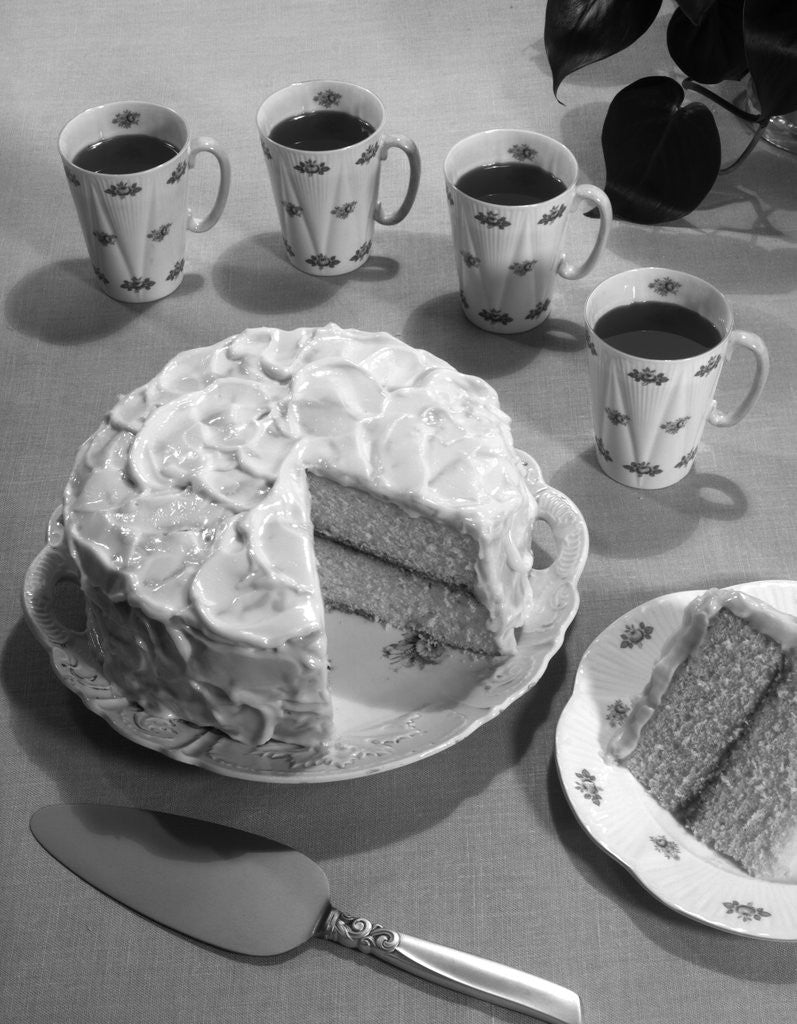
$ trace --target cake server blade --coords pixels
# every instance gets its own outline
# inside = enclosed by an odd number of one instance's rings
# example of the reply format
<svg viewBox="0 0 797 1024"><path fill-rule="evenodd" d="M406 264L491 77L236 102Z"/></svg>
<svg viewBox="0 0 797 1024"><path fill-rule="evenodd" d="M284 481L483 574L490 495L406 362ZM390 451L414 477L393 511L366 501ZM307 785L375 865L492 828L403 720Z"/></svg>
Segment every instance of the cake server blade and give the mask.
<svg viewBox="0 0 797 1024"><path fill-rule="evenodd" d="M261 958L287 952L316 936L377 957L411 973L475 997L559 1024L582 1024L582 1011L577 993L531 974L421 939L343 913L331 906L328 880L321 867L301 853L265 837L207 821L149 810L98 804L60 804L40 808L29 822L34 836L50 854L91 885L149 919L214 947Z"/></svg>

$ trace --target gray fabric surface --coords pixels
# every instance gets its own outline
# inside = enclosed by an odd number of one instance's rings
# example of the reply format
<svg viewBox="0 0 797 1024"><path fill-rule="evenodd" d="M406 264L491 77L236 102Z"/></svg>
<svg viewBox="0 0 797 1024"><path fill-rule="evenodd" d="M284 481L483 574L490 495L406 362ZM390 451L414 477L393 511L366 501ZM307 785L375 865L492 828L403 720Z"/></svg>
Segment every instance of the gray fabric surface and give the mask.
<svg viewBox="0 0 797 1024"><path fill-rule="evenodd" d="M585 179L603 185L600 127L606 105L619 85L667 65L660 24L643 47L572 77L554 100L542 42L543 4L363 0L112 5L50 0L42 6L6 5L2 46L0 128L0 279L4 325L0 341L0 570L0 750L0 914L4 934L0 973L0 1019L27 1024L80 1019L88 1024L369 1021L515 1022L521 1015L451 993L319 940L267 963L219 953L158 928L98 894L45 855L27 831L28 816L43 803L86 800L136 804L206 817L272 835L322 861L338 906L388 925L524 968L578 990L591 1024L787 1024L797 1007L797 949L793 944L756 942L710 930L662 905L581 831L562 794L554 762L554 731L585 649L609 623L642 601L671 591L797 575L795 449L797 161L762 149L681 223L654 228L617 223L603 262L587 280L559 283L551 321L535 333L513 339L492 337L469 325L459 312L442 177L442 159L455 140L481 128L519 124L549 133L574 149ZM20 596L25 570L41 545L77 448L118 394L149 380L175 352L261 324L288 328L330 322L391 332L491 381L513 421L516 444L536 457L546 479L584 511L592 546L580 586L581 607L560 651L535 689L453 749L392 773L334 784L285 786L238 781L172 762L121 738L60 684L22 618ZM639 264L661 264L706 276L729 296L739 326L760 332L771 349L773 372L761 403L743 425L707 433L692 475L670 491L629 491L602 476L592 455L581 321L584 300L599 277ZM149 98L178 109L195 133L214 134L231 155L233 179L228 209L215 230L189 238L186 280L176 294L153 306L126 307L95 289L56 149L57 132L74 113L106 99ZM348 79L372 88L385 101L390 129L410 134L420 146L424 169L417 204L403 225L379 229L370 264L349 277L324 282L300 275L285 263L255 127L255 110L267 93L293 80L318 76ZM570 228L569 254L587 250L595 222L577 215ZM730 404L746 377L741 355L720 385ZM384 167L386 197L400 188L402 161ZM194 174L197 205L206 196L201 158Z"/></svg>

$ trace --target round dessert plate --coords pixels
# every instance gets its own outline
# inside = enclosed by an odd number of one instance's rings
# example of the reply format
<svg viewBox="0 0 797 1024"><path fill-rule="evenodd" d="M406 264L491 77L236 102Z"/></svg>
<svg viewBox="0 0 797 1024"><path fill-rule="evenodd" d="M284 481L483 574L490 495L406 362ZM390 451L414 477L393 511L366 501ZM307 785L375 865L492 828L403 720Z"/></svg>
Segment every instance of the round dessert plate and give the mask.
<svg viewBox="0 0 797 1024"><path fill-rule="evenodd" d="M214 729L195 726L179 719L155 716L128 700L103 677L85 634L67 626L57 612L58 585L75 581L75 571L58 542L57 530L51 529L51 542L29 566L22 599L29 623L50 654L57 677L93 711L130 740L177 760L232 777L274 783L326 782L356 778L405 766L450 747L496 716L537 682L561 644L580 602L577 586L588 553L588 532L582 515L569 499L546 484L535 461L520 452L526 466L527 480L539 506L539 522L547 524L549 565L531 570L535 606L520 636L518 652L509 658L479 657L429 643L423 634L405 634L355 616L334 612L327 614L335 735L325 748L312 750L274 741L255 747L234 741Z"/></svg>
<svg viewBox="0 0 797 1024"><path fill-rule="evenodd" d="M669 813L661 808L625 767L609 761L604 751L644 687L665 640L679 627L686 604L703 591L686 591L666 595L644 603L615 621L594 640L580 662L572 695L557 723L556 759L562 786L579 822L595 842L630 871L645 888L667 906L699 922L724 931L751 938L797 941L797 884L756 879L691 836ZM797 581L775 580L740 584L735 587L790 613L797 614Z"/></svg>

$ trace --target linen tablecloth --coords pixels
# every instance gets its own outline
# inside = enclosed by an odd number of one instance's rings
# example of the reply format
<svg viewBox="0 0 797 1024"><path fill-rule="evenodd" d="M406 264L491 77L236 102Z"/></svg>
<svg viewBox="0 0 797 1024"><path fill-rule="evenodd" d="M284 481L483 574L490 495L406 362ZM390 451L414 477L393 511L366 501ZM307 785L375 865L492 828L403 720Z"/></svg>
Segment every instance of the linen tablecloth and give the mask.
<svg viewBox="0 0 797 1024"><path fill-rule="evenodd" d="M554 730L589 642L626 611L662 593L756 580L797 578L795 451L797 160L762 146L686 219L656 228L616 222L602 264L583 281L559 282L550 321L527 335L501 339L467 324L459 309L442 174L443 157L456 140L483 128L521 126L551 134L576 153L583 181L605 182L600 133L605 108L618 88L647 73L671 73L661 19L641 46L572 76L554 99L542 40L544 4L362 0L220 0L213 4L47 2L6 6L0 67L1 380L0 427L0 677L0 920L0 1019L17 1024L155 1022L230 1024L261 1021L515 1022L522 1016L442 989L319 940L267 962L221 953L158 928L94 891L46 855L29 834L28 818L42 804L85 800L138 805L204 817L270 835L321 861L339 907L396 928L522 968L577 990L592 1024L791 1024L797 1011L797 946L735 937L691 920L658 901L581 830L562 792L554 757ZM61 685L22 617L20 596L25 570L41 547L76 450L118 396L151 378L175 352L260 325L288 328L327 323L390 332L490 381L512 419L516 444L538 460L546 480L576 503L589 525L590 555L580 583L581 606L560 650L533 691L452 749L391 772L338 783L284 786L232 779L171 761L121 738ZM584 301L598 279L646 263L706 276L729 296L739 326L759 333L771 348L772 374L761 402L744 423L730 431L708 430L691 475L670 490L644 492L622 487L602 476L592 451L581 320ZM57 132L74 113L105 100L150 99L178 109L195 134L213 134L230 154L234 174L227 211L212 232L189 237L186 278L176 294L155 305L127 306L107 299L95 286L56 149ZM355 81L374 90L386 104L388 128L414 137L424 162L417 203L401 226L379 229L370 263L350 276L320 281L298 273L284 259L254 116L264 96L292 81L317 77ZM720 389L730 405L749 372L742 354L729 367ZM575 215L567 252L586 253L596 222ZM200 159L191 181L197 206L210 195L214 171ZM383 171L386 202L403 187L403 163L391 157ZM728 121L721 129L729 151L739 145L741 130Z"/></svg>

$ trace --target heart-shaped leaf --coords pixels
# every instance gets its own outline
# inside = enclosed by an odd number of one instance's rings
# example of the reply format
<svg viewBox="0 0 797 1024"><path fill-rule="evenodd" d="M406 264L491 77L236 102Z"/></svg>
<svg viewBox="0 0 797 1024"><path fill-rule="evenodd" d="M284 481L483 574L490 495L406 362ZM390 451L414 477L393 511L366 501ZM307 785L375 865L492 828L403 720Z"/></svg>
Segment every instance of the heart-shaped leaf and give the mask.
<svg viewBox="0 0 797 1024"><path fill-rule="evenodd" d="M694 102L684 105L684 91L678 83L668 77L652 76L640 80L623 89L610 104L603 127L602 142L607 174L606 191L617 217L639 223L658 223L678 219L696 208L712 188L720 168L721 150L719 134L711 112L704 104Z"/></svg>
<svg viewBox="0 0 797 1024"><path fill-rule="evenodd" d="M552 73L554 96L565 77L575 71L619 52L628 47L647 31L659 12L663 0L551 0L547 3L544 33L544 43Z"/></svg>
<svg viewBox="0 0 797 1024"><path fill-rule="evenodd" d="M681 9L675 11L668 24L667 43L670 54L677 65L686 75L700 83L711 84L731 79L740 79L747 72L747 57L745 53L742 26L742 13L745 0L715 0L698 25L691 21Z"/></svg>
<svg viewBox="0 0 797 1024"><path fill-rule="evenodd" d="M785 114L797 109L797 17L794 0L745 0L743 17L744 39L749 69L757 94L761 112L768 117L778 114Z"/></svg>

